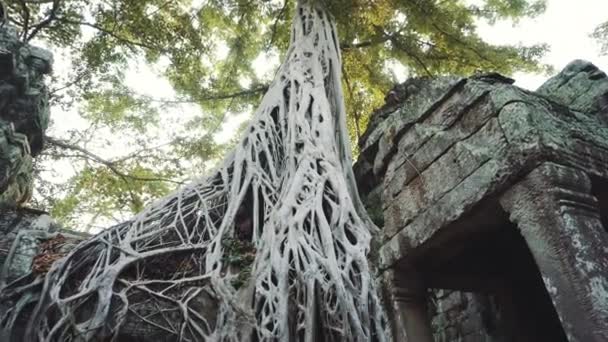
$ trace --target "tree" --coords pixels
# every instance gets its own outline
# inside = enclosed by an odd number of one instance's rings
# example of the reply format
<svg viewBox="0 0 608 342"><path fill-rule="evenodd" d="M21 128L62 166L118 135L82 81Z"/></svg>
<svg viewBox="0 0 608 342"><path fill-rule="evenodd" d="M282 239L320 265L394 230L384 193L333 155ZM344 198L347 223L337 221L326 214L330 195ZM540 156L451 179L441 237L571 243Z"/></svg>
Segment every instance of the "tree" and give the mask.
<svg viewBox="0 0 608 342"><path fill-rule="evenodd" d="M608 21L603 23L596 28L592 34L592 37L596 39L600 44L601 48L600 53L603 55L608 55Z"/></svg>
<svg viewBox="0 0 608 342"><path fill-rule="evenodd" d="M147 339L190 341L210 340L233 341L387 341L386 324L367 256L374 227L359 199L353 173L341 83L341 59L335 26L322 1L300 0L295 10L291 41L285 59L241 141L215 172L208 177L190 184L148 207L131 220L111 228L77 246L67 257L57 262L42 283L38 278L32 285L18 288L25 297L38 301L26 329L25 341L92 341L127 338L135 325L148 332ZM17 316L29 303L25 299L12 313ZM5 328L10 332L19 319L11 319ZM41 291L40 296L28 296L31 291Z"/></svg>
<svg viewBox="0 0 608 342"><path fill-rule="evenodd" d="M77 109L85 124L47 140L49 148L38 164L40 170L48 169L51 163L64 160L77 161L76 174L71 178L54 183L39 175L38 197L41 207L52 207L52 213L69 225L81 221L83 216L108 218L122 210L132 214L141 210L144 203L163 194L192 175L206 171L210 160L218 159L226 147L215 143L212 137L228 114L250 111L268 88L271 75L257 75L253 62L262 56L286 56L289 39L289 27L296 0L214 0L194 2L187 0L115 0L7 0L11 22L21 28L23 40L39 40L58 52L65 51L69 73L57 74L51 82L54 108ZM463 0L434 1L368 0L333 0L326 2L342 36L341 46L348 128L353 147L367 124L369 113L381 104L384 95L394 82L389 65L405 65L410 75L469 74L479 69L497 71L508 74L518 70L533 71L541 69L538 60L544 51L544 46L521 47L489 45L476 34L475 21L479 19L496 20L536 15L544 9L544 1L485 0L483 5L471 5ZM158 65L176 91L175 96L153 98L125 85L125 70L136 60ZM161 114L177 108L199 113L174 123ZM107 150L118 145L130 145L132 149L121 155L108 155ZM55 115L55 127L63 125L60 115ZM163 141L158 141L159 132L164 134Z"/></svg>

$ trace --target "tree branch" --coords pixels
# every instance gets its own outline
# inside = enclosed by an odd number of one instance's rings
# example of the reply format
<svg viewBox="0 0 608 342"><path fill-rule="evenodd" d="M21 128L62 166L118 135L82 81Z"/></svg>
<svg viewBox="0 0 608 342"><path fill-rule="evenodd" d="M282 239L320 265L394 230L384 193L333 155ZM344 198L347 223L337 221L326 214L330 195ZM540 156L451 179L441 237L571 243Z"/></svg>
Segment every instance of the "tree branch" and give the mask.
<svg viewBox="0 0 608 342"><path fill-rule="evenodd" d="M396 35L393 34L389 35L384 35L364 42L356 43L340 43L340 46L342 50L356 49L360 48L364 48L384 43L392 39L392 38Z"/></svg>
<svg viewBox="0 0 608 342"><path fill-rule="evenodd" d="M21 6L23 14L23 19L24 21L22 27L23 32L22 33L22 40L25 40L27 36L27 33L29 29L29 25L30 13L29 9L25 0L20 0L19 2Z"/></svg>
<svg viewBox="0 0 608 342"><path fill-rule="evenodd" d="M59 9L59 4L60 0L53 0L52 2L53 4L48 16L45 19L38 23L33 26L33 30L32 31L27 37L25 40L27 42L34 38L42 29L49 25L55 20L57 19L57 13Z"/></svg>
<svg viewBox="0 0 608 342"><path fill-rule="evenodd" d="M221 94L221 93L188 99L189 98L181 98L175 99L161 98L145 97L145 100L165 104L194 104L204 102L233 99L240 97L251 96L257 94L266 92L269 86L267 85L260 85L259 87L230 93ZM138 96L142 96L135 93L131 94Z"/></svg>
<svg viewBox="0 0 608 342"><path fill-rule="evenodd" d="M131 45L151 50L166 52L167 50L160 47L151 45L138 41L136 41L120 36L114 32L97 24L84 21L73 20L65 18L58 18L58 21L68 24L86 26L108 35L118 40Z"/></svg>
<svg viewBox="0 0 608 342"><path fill-rule="evenodd" d="M356 134L357 138L357 142L361 140L360 121L360 115L356 105L355 105L353 109L354 111L354 118ZM342 71L347 88L352 102L355 100L354 96L354 92L348 76L348 74L343 63L342 67Z"/></svg>
<svg viewBox="0 0 608 342"><path fill-rule="evenodd" d="M416 54L407 49L401 42L396 39L391 39L391 41L397 49L398 49L414 60L418 65L420 65L425 72L429 77L433 77L434 76L420 57Z"/></svg>
<svg viewBox="0 0 608 342"><path fill-rule="evenodd" d="M279 21L284 17L285 11L287 7L288 2L289 1L285 0L284 1L283 5L278 14L273 24L272 29L271 38L266 48L266 52L267 51L271 48L275 41L278 24Z"/></svg>
<svg viewBox="0 0 608 342"><path fill-rule="evenodd" d="M493 63L490 59L481 53L481 52L465 42L456 36L444 30L435 23L431 24L442 34L452 40L463 46L464 48L469 50L476 54L480 59Z"/></svg>
<svg viewBox="0 0 608 342"><path fill-rule="evenodd" d="M260 85L259 87L230 93L219 93L205 96L190 98L178 98L174 99L168 98L156 98L140 94L130 91L129 94L138 99L163 104L196 104L201 102L205 102L223 100L234 99L234 98L250 96L260 93L266 92L269 86L267 85ZM121 92L115 94L125 94Z"/></svg>
<svg viewBox="0 0 608 342"><path fill-rule="evenodd" d="M94 161L107 167L114 173L127 182L127 178L138 181L159 181L172 183L177 184L184 184L183 182L177 181L170 179L158 177L141 177L128 174L121 171L115 166L116 162L105 159L89 151L82 147L70 144L70 143L48 136L46 136L45 139L48 143L59 148L66 149L78 152L83 156L88 159Z"/></svg>
<svg viewBox="0 0 608 342"><path fill-rule="evenodd" d="M49 97L51 97L57 93L71 87L72 86L78 83L86 76L89 71L85 69L85 70L77 74L73 81L69 82L58 88L50 90L49 93Z"/></svg>
<svg viewBox="0 0 608 342"><path fill-rule="evenodd" d="M114 163L119 163L127 161L136 157L141 157L143 153L151 151L157 150L164 146L170 145L172 143L166 143L162 144L139 150L120 158L115 160ZM145 158L147 157L152 158L153 156L154 155L151 154L143 156Z"/></svg>
<svg viewBox="0 0 608 342"><path fill-rule="evenodd" d="M241 91L225 94L217 94L206 96L196 99L196 101L203 102L209 101L218 100L230 99L243 96L248 96L268 91L268 85L261 85L256 88L243 90Z"/></svg>

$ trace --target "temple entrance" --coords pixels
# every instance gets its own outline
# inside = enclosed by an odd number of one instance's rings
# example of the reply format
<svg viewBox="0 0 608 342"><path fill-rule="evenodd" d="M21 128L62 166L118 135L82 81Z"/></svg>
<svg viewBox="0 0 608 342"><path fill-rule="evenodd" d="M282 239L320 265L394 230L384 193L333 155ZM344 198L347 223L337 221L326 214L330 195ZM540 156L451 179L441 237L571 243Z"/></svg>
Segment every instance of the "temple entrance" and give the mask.
<svg viewBox="0 0 608 342"><path fill-rule="evenodd" d="M523 342L527 341L568 342L566 336L537 266L527 245L516 226L509 221L506 213L496 205L478 210L478 217L470 217L452 228L461 232L444 238L442 243L433 243L425 254L433 254L431 258L419 257L416 266L430 291L429 306L429 314L435 341L510 341Z"/></svg>

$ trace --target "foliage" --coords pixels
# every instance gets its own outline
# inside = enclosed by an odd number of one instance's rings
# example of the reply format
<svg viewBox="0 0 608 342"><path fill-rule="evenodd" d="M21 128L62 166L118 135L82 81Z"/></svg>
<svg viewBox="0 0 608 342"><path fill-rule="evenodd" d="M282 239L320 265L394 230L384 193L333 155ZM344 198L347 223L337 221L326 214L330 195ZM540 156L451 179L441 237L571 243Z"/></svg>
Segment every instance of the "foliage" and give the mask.
<svg viewBox="0 0 608 342"><path fill-rule="evenodd" d="M295 4L295 0L139 0L44 0L40 1L8 0L11 23L21 28L23 40L36 40L57 53L56 73L51 82L54 109L54 134L60 136L37 164L41 173L37 176L42 186L36 195L40 206L52 206L54 214L68 224L78 224L72 218L87 212L89 217L110 219L118 212L138 211L141 205L189 177L203 173L225 150L225 145L215 143L213 137L233 113L250 112L268 86L273 72L259 73L259 66L286 55L290 31L289 25ZM477 1L449 0L324 0L335 17L341 37L345 96L350 136L355 143L365 128L372 110L382 104L384 95L396 80L391 66L404 65L408 75L469 74L480 69L510 74L516 71L541 71L539 59L546 50L545 46L498 46L485 43L476 32L476 20L513 20L542 13L545 1L529 0L493 0ZM125 80L135 65L146 65L170 82L173 92L159 98L141 92ZM49 181L49 170L66 159L74 165L74 175L65 178L65 166L56 171L58 181ZM75 113L82 123L71 128L57 109Z"/></svg>
<svg viewBox="0 0 608 342"><path fill-rule="evenodd" d="M132 218L91 237L73 248L67 256L55 263L43 280L38 276L27 285L14 283L5 291L13 301L20 298L11 311L1 319L1 334L14 340L85 341L118 340L233 341L389 341L388 322L376 290L376 278L369 260L372 235L381 233L370 220L356 190L341 83L341 63L336 28L327 10L310 0L299 0L292 27L293 35L288 53L243 136L215 171L154 202ZM17 323L26 319L28 323L24 330ZM32 313L21 309L34 306Z"/></svg>
<svg viewBox="0 0 608 342"><path fill-rule="evenodd" d="M604 55L608 55L608 20L597 27L592 34L592 37L596 39L601 45L601 54Z"/></svg>
<svg viewBox="0 0 608 342"><path fill-rule="evenodd" d="M222 245L224 249L224 254L222 260L224 264L233 268L238 273L231 282L231 285L237 290L247 282L251 276L252 266L255 259L256 250L252 242L233 238L228 236L227 236L222 239Z"/></svg>

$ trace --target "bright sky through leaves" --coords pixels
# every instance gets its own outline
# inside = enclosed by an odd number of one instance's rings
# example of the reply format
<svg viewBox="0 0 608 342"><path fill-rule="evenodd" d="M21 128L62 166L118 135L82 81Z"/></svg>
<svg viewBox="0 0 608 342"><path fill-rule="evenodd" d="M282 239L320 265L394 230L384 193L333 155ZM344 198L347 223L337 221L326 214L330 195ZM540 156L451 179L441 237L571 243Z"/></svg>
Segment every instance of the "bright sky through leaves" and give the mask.
<svg viewBox="0 0 608 342"><path fill-rule="evenodd" d="M589 36L595 27L608 19L608 1L602 0L580 0L576 1L558 0L548 0L546 13L531 19L526 18L519 21L515 26L509 21L498 22L493 25L483 22L479 22L479 31L481 36L490 43L499 44L519 44L530 45L538 43L548 43L551 48L542 61L554 67L556 72L575 59L587 59L597 65L600 69L608 71L608 56L599 56L599 45ZM143 93L158 97L168 97L173 91L171 85L165 80L157 76L151 69L144 65L140 65L137 69L133 69L128 75L128 84ZM226 142L233 137L239 125L248 119L247 114L236 114L226 120L220 133L215 136L220 142ZM541 74L532 74L516 73L514 77L518 86L533 90L542 84L550 76ZM259 58L254 62L259 76L271 73L280 63L276 56L270 60ZM402 81L407 77L403 69L397 67L396 72Z"/></svg>
<svg viewBox="0 0 608 342"><path fill-rule="evenodd" d="M550 47L542 61L553 67L556 73L572 60L577 58L590 60L603 70L608 70L608 56L599 56L600 45L589 36L595 27L608 19L608 1L604 0L547 0L547 7L544 13L531 19L524 18L513 24L511 20L499 21L492 25L482 21L477 22L478 32L483 40L491 44L512 44L528 46L546 42ZM167 69L169 62L161 57L155 65L149 65L143 57L130 62L125 77L126 86L142 95L157 99L175 99L176 95L173 87L167 79L159 76ZM152 145L161 145L171 140L171 136L179 135L184 123L201 116L201 108L191 102L172 106L162 113L162 126L150 128L154 135L154 141L148 141ZM112 159L134 152L137 147L124 142L134 137L122 139L111 132L103 129L95 132L96 141L84 146L89 150L107 159ZM89 123L81 117L82 109L77 105L67 108L63 108L56 106L52 108L52 118L55 123L47 133L52 136L64 139L70 130L78 129L83 132ZM224 118L221 128L214 136L217 142L225 143L235 139L238 134L238 128L250 118L250 112L229 112ZM52 172L42 172L41 178L63 182L81 170L82 166L77 164L73 167L69 159L62 159L51 166ZM257 77L263 80L270 80L274 71L279 64L279 56L275 54L269 58L262 51L259 56L253 60L252 67ZM519 86L533 90L551 75L515 73L514 78ZM63 56L61 51L54 50L55 56L54 74L67 74L71 67L68 56ZM404 67L392 67L399 81L403 81L408 76ZM215 58L219 60L228 54L228 48L220 46L214 52ZM187 174L192 177L200 175L200 168L192 167ZM203 136L205 127L187 133L193 135ZM238 81L243 87L251 81L242 76ZM124 217L115 217L116 222L132 215L126 211ZM107 226L108 222L97 222L96 227ZM94 32L85 28L83 31L85 36ZM480 0L469 0L470 4L480 3Z"/></svg>

